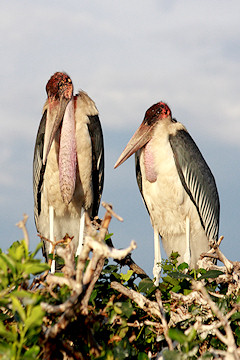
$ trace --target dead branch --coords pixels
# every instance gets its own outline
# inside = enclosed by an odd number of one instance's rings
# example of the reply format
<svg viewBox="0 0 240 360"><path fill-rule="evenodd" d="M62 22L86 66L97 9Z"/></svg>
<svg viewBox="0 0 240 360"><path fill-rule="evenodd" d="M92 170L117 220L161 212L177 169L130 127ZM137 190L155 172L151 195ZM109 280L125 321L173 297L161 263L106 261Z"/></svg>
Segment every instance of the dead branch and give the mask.
<svg viewBox="0 0 240 360"><path fill-rule="evenodd" d="M200 292L211 308L212 312L217 316L220 321L221 325L225 328L224 329L226 336L225 336L217 329L215 329L215 333L218 338L222 342L226 345L228 349L229 358L230 360L230 355L233 360L239 360L239 356L237 351L237 347L234 338L229 322L228 318L222 314L222 313L215 303L213 302L202 283L198 281L199 282L193 281L192 285L194 289Z"/></svg>
<svg viewBox="0 0 240 360"><path fill-rule="evenodd" d="M26 227L26 223L29 216L28 215L24 213L23 216L23 220L19 221L16 225L17 226L21 229L22 229L24 238L26 243L27 249L29 249L29 237L28 232Z"/></svg>
<svg viewBox="0 0 240 360"><path fill-rule="evenodd" d="M102 271L104 265L105 259L104 257L100 257L94 273L83 298L81 304L81 311L83 315L87 315L88 313L88 304L91 294L96 283Z"/></svg>
<svg viewBox="0 0 240 360"><path fill-rule="evenodd" d="M124 266L128 266L129 268L130 269L142 279L146 278L150 278L146 273L140 266L135 263L131 256L131 254L128 254L127 256L120 260L116 259L115 260L119 265ZM114 248L114 246L112 242L112 240L111 238L106 241L106 242L110 247Z"/></svg>
<svg viewBox="0 0 240 360"><path fill-rule="evenodd" d="M159 318L161 318L159 307L157 303L149 300L144 296L141 294L133 290L129 289L128 289L119 283L117 282L111 282L111 287L129 298L137 303L139 307L145 311L150 313L152 316L156 316Z"/></svg>
<svg viewBox="0 0 240 360"><path fill-rule="evenodd" d="M128 248L120 250L107 246L104 241L112 215L116 216L109 204L104 204L107 209L104 219L98 232L90 225L88 217L86 215L87 231L81 253L78 258L77 269L75 270L73 265L74 263L74 250L71 243L65 248L57 248L57 255L63 258L65 262L65 265L63 269L64 277L58 277L54 275L48 275L46 281L50 288L56 285L68 285L71 292L70 297L62 304L54 306L44 303L40 304L44 310L49 313L62 314L55 325L47 329L45 335L45 339L55 339L69 324L69 323L79 311L86 316L88 312L87 305L95 284L99 277L103 268L105 259L110 257L114 259L122 259L134 249L136 248L136 244L133 240ZM84 273L86 262L88 260L90 251L92 251L92 257L88 264L88 265Z"/></svg>
<svg viewBox="0 0 240 360"><path fill-rule="evenodd" d="M105 203L107 202L102 202L102 206L107 210L107 212L111 214L111 216L113 216L118 220L121 222L123 222L123 218L116 214L112 209L112 205Z"/></svg>
<svg viewBox="0 0 240 360"><path fill-rule="evenodd" d="M169 347L169 350L174 350L172 341L170 338L168 334L169 328L166 319L165 315L165 311L164 311L162 302L161 297L161 293L159 289L157 289L156 292L156 299L159 307L160 313L160 318L162 323L164 335Z"/></svg>

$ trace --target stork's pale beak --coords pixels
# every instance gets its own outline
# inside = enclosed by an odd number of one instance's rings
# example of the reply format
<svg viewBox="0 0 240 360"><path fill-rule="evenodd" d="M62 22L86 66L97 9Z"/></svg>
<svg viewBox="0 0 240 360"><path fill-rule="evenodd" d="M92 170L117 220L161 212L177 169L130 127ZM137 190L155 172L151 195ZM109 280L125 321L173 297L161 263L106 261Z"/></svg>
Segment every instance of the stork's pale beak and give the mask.
<svg viewBox="0 0 240 360"><path fill-rule="evenodd" d="M45 134L44 140L43 157L43 164L45 165L53 140L58 129L62 121L66 108L68 104L71 99L66 99L66 97L62 94L61 93L59 100L55 100L54 98L50 97L48 99L48 103L47 116Z"/></svg>
<svg viewBox="0 0 240 360"><path fill-rule="evenodd" d="M132 137L123 151L116 163L114 167L115 168L116 168L120 165L138 150L144 146L151 140L152 136L153 125L150 125L143 121L139 128L137 130Z"/></svg>

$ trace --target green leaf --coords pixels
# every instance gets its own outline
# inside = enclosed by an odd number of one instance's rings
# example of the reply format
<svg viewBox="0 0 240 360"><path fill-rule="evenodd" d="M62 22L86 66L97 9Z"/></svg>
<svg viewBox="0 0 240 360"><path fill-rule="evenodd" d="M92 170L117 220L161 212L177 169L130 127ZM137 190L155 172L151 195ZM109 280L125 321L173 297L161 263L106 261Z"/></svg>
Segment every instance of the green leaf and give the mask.
<svg viewBox="0 0 240 360"><path fill-rule="evenodd" d="M166 264L162 266L162 269L165 271L163 272L168 272L172 270L173 270L173 265L171 264Z"/></svg>
<svg viewBox="0 0 240 360"><path fill-rule="evenodd" d="M107 234L105 237L105 241L106 241L113 236L113 233L109 233L111 234Z"/></svg>
<svg viewBox="0 0 240 360"><path fill-rule="evenodd" d="M210 278L216 278L220 275L221 275L225 274L221 271L217 270L210 270L208 271L200 277L197 279L200 280Z"/></svg>
<svg viewBox="0 0 240 360"><path fill-rule="evenodd" d="M193 278L193 277L187 274L185 274L178 272L171 272L169 273L168 274L168 275L175 279L188 279L192 280Z"/></svg>
<svg viewBox="0 0 240 360"><path fill-rule="evenodd" d="M12 258L4 253L3 253L0 255L3 260L4 260L8 267L12 272L14 275L16 272L16 268L15 263Z"/></svg>
<svg viewBox="0 0 240 360"><path fill-rule="evenodd" d="M234 313L231 317L231 320L234 321L235 320L239 320L240 318L240 312L238 312Z"/></svg>
<svg viewBox="0 0 240 360"><path fill-rule="evenodd" d="M170 328L169 331L169 336L172 340L176 340L177 341L181 344L183 344L187 342L187 337L183 332L179 330L174 328Z"/></svg>
<svg viewBox="0 0 240 360"><path fill-rule="evenodd" d="M4 274L7 278L8 273L8 269L6 261L4 261L3 257L2 259L2 254L0 254L0 273ZM2 280L2 275L1 277L1 282Z"/></svg>
<svg viewBox="0 0 240 360"><path fill-rule="evenodd" d="M114 276L117 280L121 280L121 278L120 274L116 273L117 272L113 272L112 271L111 276Z"/></svg>
<svg viewBox="0 0 240 360"><path fill-rule="evenodd" d="M12 308L14 313L16 312L18 313L20 317L23 322L25 321L26 317L25 311L21 303L18 298L13 295L11 295L12 304Z"/></svg>
<svg viewBox="0 0 240 360"><path fill-rule="evenodd" d="M4 324L0 321L0 333L1 337L2 337L8 340L8 341L12 341L12 342L16 340L17 336L17 333L10 330L9 331L5 328Z"/></svg>
<svg viewBox="0 0 240 360"><path fill-rule="evenodd" d="M163 360L182 360L183 358L179 351L175 351L165 350L163 352Z"/></svg>
<svg viewBox="0 0 240 360"><path fill-rule="evenodd" d="M103 269L102 273L107 273L105 274L110 273L117 272L119 267L116 265L108 265Z"/></svg>
<svg viewBox="0 0 240 360"><path fill-rule="evenodd" d="M127 333L129 328L128 329L127 323L125 319L122 319L122 323L120 328L119 329L118 335L122 338L124 338L125 337Z"/></svg>
<svg viewBox="0 0 240 360"><path fill-rule="evenodd" d="M197 334L197 331L192 327L190 331L187 336L187 340L189 343L193 341Z"/></svg>
<svg viewBox="0 0 240 360"><path fill-rule="evenodd" d="M94 302L94 301L98 294L98 291L95 289L93 289L93 290L90 297L89 302Z"/></svg>
<svg viewBox="0 0 240 360"><path fill-rule="evenodd" d="M138 286L138 291L142 293L146 293L150 291L154 286L154 285L153 281L149 278L144 278L146 279L141 280Z"/></svg>
<svg viewBox="0 0 240 360"><path fill-rule="evenodd" d="M178 285L179 283L178 279L177 278L173 278L171 275L171 277L167 275L167 276L163 278L163 282L168 283L174 286Z"/></svg>
<svg viewBox="0 0 240 360"><path fill-rule="evenodd" d="M18 246L15 250L14 254L14 258L18 261L23 260L21 259L25 258L25 254L24 247L22 245Z"/></svg>
<svg viewBox="0 0 240 360"><path fill-rule="evenodd" d="M113 303L113 308L116 313L120 315L121 313L122 315L121 305L123 305L119 302L114 304Z"/></svg>
<svg viewBox="0 0 240 360"><path fill-rule="evenodd" d="M134 310L132 305L131 302L122 302L121 304L122 314L126 316L128 319L131 316Z"/></svg>
<svg viewBox="0 0 240 360"><path fill-rule="evenodd" d="M20 242L18 241L14 242L8 250L8 252L9 256L17 261L19 261L28 257L28 251L25 240L23 240Z"/></svg>
<svg viewBox="0 0 240 360"><path fill-rule="evenodd" d="M148 360L149 358L146 353L142 352L138 353L138 356L137 360Z"/></svg>
<svg viewBox="0 0 240 360"><path fill-rule="evenodd" d="M120 273L121 277L121 279L125 282L127 282L131 277L133 273L133 270L128 270L127 274Z"/></svg>
<svg viewBox="0 0 240 360"><path fill-rule="evenodd" d="M26 360L34 360L39 353L40 351L40 347L37 345L32 346L29 350L27 350L21 358L21 359Z"/></svg>
<svg viewBox="0 0 240 360"><path fill-rule="evenodd" d="M29 275L31 274L35 275L43 272L49 269L50 268L48 264L44 263L40 263L31 262L24 264L23 272Z"/></svg>
<svg viewBox="0 0 240 360"><path fill-rule="evenodd" d="M180 272L181 271L189 268L189 265L185 262L184 262L180 264L177 268Z"/></svg>
<svg viewBox="0 0 240 360"><path fill-rule="evenodd" d="M119 360L126 360L124 359L129 358L131 351L128 340L127 341L126 338L117 343L118 344L114 347L113 351L114 355L114 359Z"/></svg>
<svg viewBox="0 0 240 360"><path fill-rule="evenodd" d="M3 343L5 344L0 344L0 359L3 360L15 359L16 357L16 352L14 348L13 349L12 344L8 343Z"/></svg>
<svg viewBox="0 0 240 360"><path fill-rule="evenodd" d="M42 319L45 313L42 309L40 305L33 307L31 314L26 320L25 323L25 328L28 329L32 328L33 327L37 327L41 325L42 323Z"/></svg>
<svg viewBox="0 0 240 360"><path fill-rule="evenodd" d="M193 291L190 289L184 289L183 292L184 295L187 295L191 293Z"/></svg>
<svg viewBox="0 0 240 360"><path fill-rule="evenodd" d="M172 252L170 256L170 258L172 261L177 260L178 257L180 257L180 254L177 252Z"/></svg>
<svg viewBox="0 0 240 360"><path fill-rule="evenodd" d="M181 290L181 286L179 285L174 286L171 290L173 292L177 293Z"/></svg>

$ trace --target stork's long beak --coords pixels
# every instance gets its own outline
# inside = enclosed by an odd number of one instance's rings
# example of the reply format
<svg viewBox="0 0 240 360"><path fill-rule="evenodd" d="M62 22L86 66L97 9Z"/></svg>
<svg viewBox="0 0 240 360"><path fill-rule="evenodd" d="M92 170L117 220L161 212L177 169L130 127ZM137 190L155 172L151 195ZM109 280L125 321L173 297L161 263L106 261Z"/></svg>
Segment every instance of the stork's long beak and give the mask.
<svg viewBox="0 0 240 360"><path fill-rule="evenodd" d="M126 160L134 153L145 145L150 141L152 137L152 133L153 125L149 125L145 122L143 122L134 134L130 140L115 164L114 168L116 168L120 165Z"/></svg>
<svg viewBox="0 0 240 360"><path fill-rule="evenodd" d="M71 99L67 99L62 95L61 95L59 100L55 100L55 99L49 97L48 100L47 116L45 134L44 140L43 157L43 164L45 165L53 140L63 118L67 105Z"/></svg>

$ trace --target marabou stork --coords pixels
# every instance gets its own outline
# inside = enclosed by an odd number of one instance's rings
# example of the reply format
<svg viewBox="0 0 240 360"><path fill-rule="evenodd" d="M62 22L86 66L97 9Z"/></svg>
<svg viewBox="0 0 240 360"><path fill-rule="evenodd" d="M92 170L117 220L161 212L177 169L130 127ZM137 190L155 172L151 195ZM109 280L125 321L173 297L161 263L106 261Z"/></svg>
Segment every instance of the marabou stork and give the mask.
<svg viewBox="0 0 240 360"><path fill-rule="evenodd" d="M83 240L83 234L86 212L93 218L98 212L103 187L104 171L104 156L103 137L97 109L94 102L85 92L81 91L73 97L73 85L69 75L57 71L50 79L46 86L47 97L37 135L34 152L33 169L34 213L37 231L44 237L53 241L63 239L67 232L73 238L74 248L77 255L80 253ZM44 241L43 254L48 260L48 254L53 250L49 242Z"/></svg>
<svg viewBox="0 0 240 360"><path fill-rule="evenodd" d="M177 251L180 255L179 262L187 262L191 268L196 267L200 254L209 250L211 240L216 241L218 237L219 223L219 199L215 181L211 171L194 141L183 125L172 118L171 111L165 103L160 102L148 108L142 123L130 140L115 164L115 169L134 153L136 162L136 174L138 186L149 214L154 231L154 264L153 273L156 285L158 286L161 269L161 257L159 239L159 233L167 256L173 251Z"/></svg>

